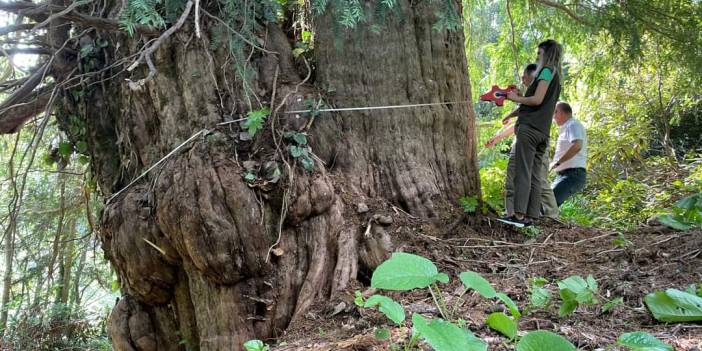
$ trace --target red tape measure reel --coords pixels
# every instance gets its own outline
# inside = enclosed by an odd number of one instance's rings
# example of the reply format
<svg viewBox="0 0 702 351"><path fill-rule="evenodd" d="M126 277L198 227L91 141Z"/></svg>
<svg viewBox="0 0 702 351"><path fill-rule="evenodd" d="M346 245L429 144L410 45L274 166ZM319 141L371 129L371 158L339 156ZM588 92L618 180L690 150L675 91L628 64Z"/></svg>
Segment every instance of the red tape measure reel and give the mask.
<svg viewBox="0 0 702 351"><path fill-rule="evenodd" d="M480 98L481 101L493 101L496 106L503 106L505 98L509 92L517 91L516 85L510 85L506 88L500 88L496 85L493 85L491 90L481 95Z"/></svg>

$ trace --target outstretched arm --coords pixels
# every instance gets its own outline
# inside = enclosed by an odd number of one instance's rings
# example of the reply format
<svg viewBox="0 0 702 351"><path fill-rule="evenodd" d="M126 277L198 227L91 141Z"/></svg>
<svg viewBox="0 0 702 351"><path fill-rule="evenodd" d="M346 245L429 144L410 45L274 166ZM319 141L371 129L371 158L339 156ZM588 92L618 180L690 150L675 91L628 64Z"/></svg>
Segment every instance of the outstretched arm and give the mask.
<svg viewBox="0 0 702 351"><path fill-rule="evenodd" d="M491 138L486 142L485 146L486 148L490 148L494 146L500 141L514 134L514 124L511 124L511 125L504 127L500 130Z"/></svg>
<svg viewBox="0 0 702 351"><path fill-rule="evenodd" d="M502 124L506 126L507 125L508 125L511 118L516 117L518 116L519 110L519 106L518 106L511 112L505 116L502 120Z"/></svg>

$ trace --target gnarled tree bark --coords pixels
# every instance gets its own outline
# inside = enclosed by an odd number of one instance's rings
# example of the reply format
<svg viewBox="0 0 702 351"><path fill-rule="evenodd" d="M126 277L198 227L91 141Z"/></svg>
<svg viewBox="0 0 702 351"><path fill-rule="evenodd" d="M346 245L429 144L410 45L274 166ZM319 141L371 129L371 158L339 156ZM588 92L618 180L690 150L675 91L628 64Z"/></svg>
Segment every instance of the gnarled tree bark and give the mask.
<svg viewBox="0 0 702 351"><path fill-rule="evenodd" d="M311 305L343 291L362 269L373 270L392 250L392 240L382 227L373 224L368 234L357 223L368 223L368 214L356 214L356 203L377 200L396 205L417 216L436 217L438 207L465 195L479 195L473 117L462 32L433 30L434 10L429 2L400 0L378 34L365 29L379 20L368 16L364 28L340 31L329 13L314 19L316 81L302 82L307 73L301 62L293 59L290 40L277 24L268 23L261 39L269 53L255 50L249 67L257 72L247 92L279 111L252 142L241 138L241 125L214 126L258 106L249 106L232 72L226 50L212 47L207 35L197 39L191 21L164 42L152 56L158 73L139 90L132 90L124 80L108 80L87 90L83 103L68 94L62 100L66 115L83 115L94 174L105 195L114 193L197 131L209 130L105 206L100 233L106 255L118 272L124 294L110 315L109 328L116 350L238 350L248 338L273 338L308 311ZM326 102L338 106L368 106L450 102L429 107L331 113L319 115L281 113L305 108L305 99L316 98L323 87L334 92L326 94ZM288 155L281 131L306 132L316 159L313 173L305 170ZM138 50L138 41L111 33L111 42L120 42L120 50ZM265 173L276 168L283 174L276 186ZM100 58L106 65L118 53L108 48ZM149 74L144 66L133 72L133 81ZM257 174L259 179L250 185L243 179L246 172ZM60 114L59 120L66 128L70 122Z"/></svg>

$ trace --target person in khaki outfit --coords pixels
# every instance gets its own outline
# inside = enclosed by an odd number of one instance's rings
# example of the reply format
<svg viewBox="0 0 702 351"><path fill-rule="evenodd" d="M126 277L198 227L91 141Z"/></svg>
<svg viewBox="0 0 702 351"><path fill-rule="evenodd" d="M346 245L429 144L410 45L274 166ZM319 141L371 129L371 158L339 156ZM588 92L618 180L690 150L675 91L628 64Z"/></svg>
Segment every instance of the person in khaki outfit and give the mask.
<svg viewBox="0 0 702 351"><path fill-rule="evenodd" d="M541 199L542 215L551 218L557 218L559 213L554 194L548 181L549 159L546 154L538 171L542 174L541 193ZM515 163L514 144L513 143L506 172L505 183L505 204L506 216L510 217L514 215L514 178L516 167ZM514 123L510 123L511 119L518 115L519 107L505 117L502 122L506 126L499 131L490 139L486 142L485 147L490 148L494 146L500 141L514 134ZM527 87L533 82L535 73L537 68L537 64L528 64L524 70L521 79L524 86Z"/></svg>
<svg viewBox="0 0 702 351"><path fill-rule="evenodd" d="M503 220L516 225L526 226L531 225L533 220L541 217L541 188L543 180L540 170L546 150L549 144L550 130L553 114L561 90L562 64L562 46L554 40L546 40L538 45L538 67L536 77L523 96L510 91L505 98L519 104L517 120L515 127L516 142L514 147L516 168L514 180L514 198L515 214L504 218Z"/></svg>

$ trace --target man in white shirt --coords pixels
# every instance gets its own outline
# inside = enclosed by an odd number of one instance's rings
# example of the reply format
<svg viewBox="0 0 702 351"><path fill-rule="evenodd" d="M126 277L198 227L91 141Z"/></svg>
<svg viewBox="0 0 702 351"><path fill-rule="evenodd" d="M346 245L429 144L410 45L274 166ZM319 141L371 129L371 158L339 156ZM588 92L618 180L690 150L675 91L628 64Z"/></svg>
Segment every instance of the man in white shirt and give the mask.
<svg viewBox="0 0 702 351"><path fill-rule="evenodd" d="M572 109L570 105L564 102L559 102L556 106L553 119L559 127L559 132L554 155L550 168L554 170L557 175L552 186L558 207L568 198L578 192L584 189L586 180L587 137L584 128L581 123L572 117Z"/></svg>

